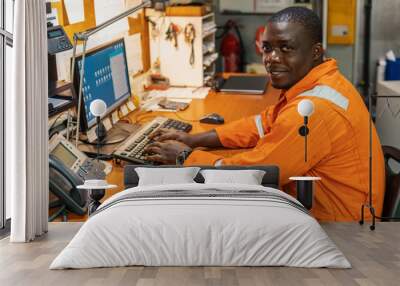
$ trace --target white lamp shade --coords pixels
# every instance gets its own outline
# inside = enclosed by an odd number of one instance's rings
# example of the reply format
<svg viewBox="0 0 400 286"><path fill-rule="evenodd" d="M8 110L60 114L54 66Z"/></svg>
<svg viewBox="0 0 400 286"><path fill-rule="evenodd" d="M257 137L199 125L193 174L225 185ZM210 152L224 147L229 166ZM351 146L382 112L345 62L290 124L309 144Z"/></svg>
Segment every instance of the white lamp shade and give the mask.
<svg viewBox="0 0 400 286"><path fill-rule="evenodd" d="M304 117L308 117L311 116L314 111L314 105L312 101L308 99L302 99L298 104L297 109L299 114Z"/></svg>
<svg viewBox="0 0 400 286"><path fill-rule="evenodd" d="M91 180L86 180L84 181L84 185L78 185L77 188L80 189L88 189L92 190L99 189L109 189L118 187L116 185L108 184L107 181L103 180L93 179Z"/></svg>
<svg viewBox="0 0 400 286"><path fill-rule="evenodd" d="M107 107L106 103L102 100L101 99L97 99L93 101L92 102L90 105L90 112L96 117L100 117L104 115L106 113Z"/></svg>

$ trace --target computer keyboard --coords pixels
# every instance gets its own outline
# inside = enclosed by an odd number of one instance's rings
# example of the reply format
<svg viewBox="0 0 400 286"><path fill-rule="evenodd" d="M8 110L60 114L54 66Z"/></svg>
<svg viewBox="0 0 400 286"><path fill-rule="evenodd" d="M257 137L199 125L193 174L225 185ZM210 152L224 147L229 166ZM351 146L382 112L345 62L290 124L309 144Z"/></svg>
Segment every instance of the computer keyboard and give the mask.
<svg viewBox="0 0 400 286"><path fill-rule="evenodd" d="M150 122L146 124L136 132L128 137L112 154L117 158L137 164L152 164L152 162L146 161L144 152L145 146L152 142L151 141L148 136L155 131L161 128L174 129L186 132L189 132L192 128L191 124L176 120L163 117L157 117Z"/></svg>

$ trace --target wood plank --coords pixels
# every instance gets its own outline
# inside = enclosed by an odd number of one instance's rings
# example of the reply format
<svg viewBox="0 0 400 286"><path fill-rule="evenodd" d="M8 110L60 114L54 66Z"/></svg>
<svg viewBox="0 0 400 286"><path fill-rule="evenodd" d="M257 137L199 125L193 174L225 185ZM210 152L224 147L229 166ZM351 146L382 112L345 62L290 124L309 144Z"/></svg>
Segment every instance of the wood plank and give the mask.
<svg viewBox="0 0 400 286"><path fill-rule="evenodd" d="M140 13L135 17L131 17L133 16L128 17L129 31L129 35L137 34L138 33L140 34L141 42L142 58L143 72L146 72L151 68L150 59L149 33L148 23L146 19L145 13L145 9L144 11Z"/></svg>
<svg viewBox="0 0 400 286"><path fill-rule="evenodd" d="M52 3L52 7L57 9L58 16L59 20L59 24L64 27L65 31L72 43L73 43L73 37L74 33L81 32L85 31L96 26L95 10L94 5L94 0L84 0L84 17L85 17L84 21L78 23L70 24L63 0L59 0L61 1Z"/></svg>

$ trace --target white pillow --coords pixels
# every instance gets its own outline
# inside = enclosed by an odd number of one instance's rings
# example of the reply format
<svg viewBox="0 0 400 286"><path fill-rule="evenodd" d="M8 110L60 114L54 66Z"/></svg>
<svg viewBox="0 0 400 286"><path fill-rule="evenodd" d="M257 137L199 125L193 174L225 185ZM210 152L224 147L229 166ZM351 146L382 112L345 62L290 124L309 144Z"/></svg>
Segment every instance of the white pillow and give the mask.
<svg viewBox="0 0 400 286"><path fill-rule="evenodd" d="M208 170L203 170L200 172L204 178L206 183L231 183L240 184L257 185L261 185L264 176L266 172L261 170L222 170L210 169Z"/></svg>
<svg viewBox="0 0 400 286"><path fill-rule="evenodd" d="M176 168L152 168L138 167L134 169L138 175L139 179L138 186L157 185L172 184L176 184L195 183L194 179L199 172L200 168L196 167Z"/></svg>

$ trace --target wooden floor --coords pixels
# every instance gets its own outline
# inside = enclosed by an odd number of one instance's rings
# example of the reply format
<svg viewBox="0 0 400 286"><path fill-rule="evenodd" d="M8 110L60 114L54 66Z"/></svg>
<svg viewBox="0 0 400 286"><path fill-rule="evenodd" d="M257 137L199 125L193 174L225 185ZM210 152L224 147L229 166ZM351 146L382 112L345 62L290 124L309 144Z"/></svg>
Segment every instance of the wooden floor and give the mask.
<svg viewBox="0 0 400 286"><path fill-rule="evenodd" d="M31 285L66 285L70 286L81 285L103 285L170 286L189 285L210 286L215 285L240 286L285 285L380 285L385 286L400 285L400 223L379 223L375 232L370 231L367 225L361 226L355 223L347 224L323 224L323 228L343 252L352 264L353 268L348 270L328 269L310 269L279 267L133 267L78 270L48 270L49 265L58 253L63 249L80 227L82 223L51 223L49 227L49 233L43 237L29 244L10 244L7 238L0 241L0 286Z"/></svg>

